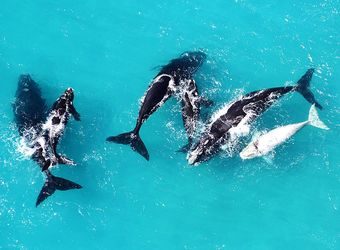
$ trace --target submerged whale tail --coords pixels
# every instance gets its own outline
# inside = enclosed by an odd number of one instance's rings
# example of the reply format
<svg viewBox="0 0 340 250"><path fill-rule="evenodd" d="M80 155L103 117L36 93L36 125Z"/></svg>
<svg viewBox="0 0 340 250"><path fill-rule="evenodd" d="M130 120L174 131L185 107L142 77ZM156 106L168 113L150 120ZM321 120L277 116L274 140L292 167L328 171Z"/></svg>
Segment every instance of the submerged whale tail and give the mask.
<svg viewBox="0 0 340 250"><path fill-rule="evenodd" d="M322 107L316 100L313 94L310 90L309 88L312 77L314 72L314 68L311 68L307 70L307 71L300 79L297 83L296 90L297 91L310 103L315 105L317 108L322 109Z"/></svg>
<svg viewBox="0 0 340 250"><path fill-rule="evenodd" d="M52 175L51 173L47 172L47 178L40 192L36 202L36 207L43 201L50 196L57 190L66 191L64 190L76 189L80 189L83 187L82 186L74 182L58 177Z"/></svg>
<svg viewBox="0 0 340 250"><path fill-rule="evenodd" d="M310 109L309 114L308 120L310 125L311 125L318 128L322 129L329 130L329 129L320 119L317 112L316 107L315 109L315 104L313 104Z"/></svg>
<svg viewBox="0 0 340 250"><path fill-rule="evenodd" d="M135 133L133 130L132 132L124 133L117 136L111 136L106 139L107 141L121 144L130 145L133 150L138 152L141 155L147 160L149 160L149 154L145 146L138 133Z"/></svg>

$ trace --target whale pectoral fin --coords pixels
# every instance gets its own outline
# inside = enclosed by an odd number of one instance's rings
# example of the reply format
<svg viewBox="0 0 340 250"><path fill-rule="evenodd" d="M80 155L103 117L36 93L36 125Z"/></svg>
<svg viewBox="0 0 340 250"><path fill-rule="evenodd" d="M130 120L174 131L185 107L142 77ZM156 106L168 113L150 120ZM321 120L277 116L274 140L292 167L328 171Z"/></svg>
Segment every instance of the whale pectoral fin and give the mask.
<svg viewBox="0 0 340 250"><path fill-rule="evenodd" d="M70 112L73 116L76 121L80 121L80 115L76 110L74 106L75 105L70 105Z"/></svg>
<svg viewBox="0 0 340 250"><path fill-rule="evenodd" d="M58 156L57 159L59 164L72 165L76 165L76 163L72 160L68 158L65 156Z"/></svg>
<svg viewBox="0 0 340 250"><path fill-rule="evenodd" d="M275 152L276 151L272 151L270 152L262 157L262 158L268 165L272 165L274 164Z"/></svg>
<svg viewBox="0 0 340 250"><path fill-rule="evenodd" d="M199 103L205 107L210 107L214 105L214 102L211 100L207 98L202 96L201 98L200 96Z"/></svg>

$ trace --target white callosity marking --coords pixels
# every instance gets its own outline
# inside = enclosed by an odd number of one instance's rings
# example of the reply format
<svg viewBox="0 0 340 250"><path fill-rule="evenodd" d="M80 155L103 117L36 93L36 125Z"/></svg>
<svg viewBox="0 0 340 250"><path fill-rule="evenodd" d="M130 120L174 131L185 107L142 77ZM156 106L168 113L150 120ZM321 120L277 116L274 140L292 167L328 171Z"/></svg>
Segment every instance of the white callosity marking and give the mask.
<svg viewBox="0 0 340 250"><path fill-rule="evenodd" d="M187 156L188 163L191 165L195 162L198 156L198 155L202 153L202 147L198 146L196 149L190 152L189 153Z"/></svg>
<svg viewBox="0 0 340 250"><path fill-rule="evenodd" d="M309 119L307 121L278 127L262 135L252 142L239 154L242 159L249 159L265 155L272 151L272 150L286 141L290 138L301 129L305 126L309 124L313 126L318 127L324 129L328 129L328 127L322 123L322 122L318 117L314 103L310 109L309 115Z"/></svg>
<svg viewBox="0 0 340 250"><path fill-rule="evenodd" d="M188 153L187 158L189 164L192 165L197 159L199 155L201 155L206 145L208 144L211 137L207 137L209 138L204 138L206 139L195 148L195 149ZM209 152L208 150L207 152Z"/></svg>

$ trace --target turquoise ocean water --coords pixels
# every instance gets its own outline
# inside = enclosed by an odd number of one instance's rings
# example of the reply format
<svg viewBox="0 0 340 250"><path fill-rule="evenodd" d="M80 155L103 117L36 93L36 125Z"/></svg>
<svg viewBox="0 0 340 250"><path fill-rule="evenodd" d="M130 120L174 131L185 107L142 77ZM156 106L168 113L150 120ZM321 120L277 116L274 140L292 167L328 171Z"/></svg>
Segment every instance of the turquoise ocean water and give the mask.
<svg viewBox="0 0 340 250"><path fill-rule="evenodd" d="M32 1L2 0L0 17L0 249L340 249L340 100L340 34L340 2L336 0L308 1L260 1L256 0L214 1L199 0L157 1ZM319 114L322 120L331 128L328 132L307 126L287 143L276 150L275 158L242 161L237 154L230 158L226 152L197 167L189 167L184 155L176 152L186 141L178 100L171 99L142 126L141 136L150 153L150 162L146 161L127 146L105 143L105 137L129 131L134 127L139 107L139 101L151 80L157 74L157 67L180 55L184 51L202 49L208 54L207 61L197 73L195 78L201 92L216 102L213 108L203 110L203 118L241 94L264 88L293 84L311 67L317 68L310 87L324 108ZM80 124L71 119L58 150L77 161L77 166L61 166L53 170L54 174L82 184L84 189L56 193L35 209L35 201L45 179L36 164L18 151L18 138L11 106L14 99L18 76L28 72L40 85L49 105L70 85L75 89L75 105L82 117ZM310 105L298 94L294 93L284 98L254 123L252 132L306 120ZM250 140L248 135L242 146Z"/></svg>

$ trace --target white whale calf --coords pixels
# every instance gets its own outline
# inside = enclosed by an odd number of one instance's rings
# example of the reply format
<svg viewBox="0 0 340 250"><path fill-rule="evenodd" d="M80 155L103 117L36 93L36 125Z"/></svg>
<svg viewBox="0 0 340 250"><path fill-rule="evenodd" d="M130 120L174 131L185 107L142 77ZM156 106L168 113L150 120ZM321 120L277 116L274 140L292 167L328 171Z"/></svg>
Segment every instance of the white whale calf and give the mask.
<svg viewBox="0 0 340 250"><path fill-rule="evenodd" d="M278 127L260 136L241 151L240 156L243 159L250 159L266 155L278 146L282 144L290 138L301 129L307 125L311 125L318 128L328 130L329 128L320 120L314 103L310 108L308 120L303 122Z"/></svg>

